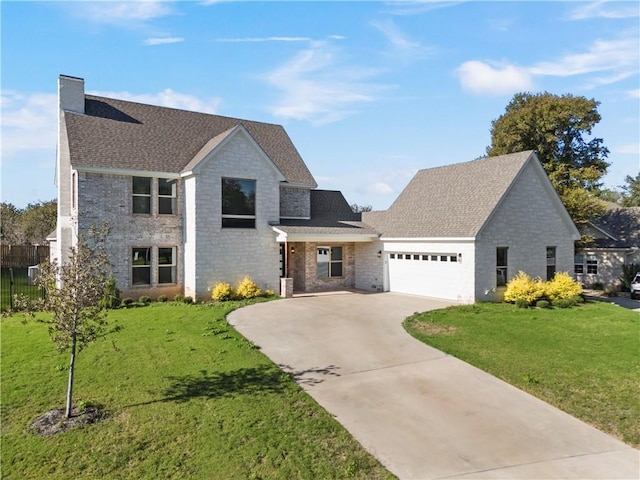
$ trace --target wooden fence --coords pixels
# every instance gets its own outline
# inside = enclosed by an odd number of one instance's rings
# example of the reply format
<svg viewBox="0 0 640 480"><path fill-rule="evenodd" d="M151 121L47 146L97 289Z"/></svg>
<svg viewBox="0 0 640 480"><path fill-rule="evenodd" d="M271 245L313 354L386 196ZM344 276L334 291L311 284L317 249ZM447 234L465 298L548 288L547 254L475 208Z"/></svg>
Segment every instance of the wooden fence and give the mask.
<svg viewBox="0 0 640 480"><path fill-rule="evenodd" d="M2 268L25 268L30 266L37 265L49 259L50 247L45 245L0 245L0 263Z"/></svg>

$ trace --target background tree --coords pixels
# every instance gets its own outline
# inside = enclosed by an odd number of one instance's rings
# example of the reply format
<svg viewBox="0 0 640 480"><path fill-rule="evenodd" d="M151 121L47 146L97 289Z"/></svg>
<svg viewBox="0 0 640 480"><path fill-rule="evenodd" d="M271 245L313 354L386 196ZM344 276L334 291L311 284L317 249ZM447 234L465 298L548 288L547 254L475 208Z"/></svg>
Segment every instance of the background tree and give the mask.
<svg viewBox="0 0 640 480"><path fill-rule="evenodd" d="M528 150L536 150L539 158L552 183L559 194L575 223L580 226L604 211L604 205L598 199L596 194L602 188L601 180L610 164L606 160L609 152L601 138L593 138L587 141L586 136L591 134L593 128L601 119L597 109L599 102L568 94L559 96L546 92L537 94L525 93L517 93L507 106L504 114L492 122L491 131L491 145L487 149L488 155L493 156Z"/></svg>
<svg viewBox="0 0 640 480"><path fill-rule="evenodd" d="M40 321L47 324L50 337L60 352L70 352L70 357L65 414L66 419L72 415L72 406L75 360L78 353L89 344L109 333L120 330L119 326L109 326L106 317L107 313L101 301L105 294L105 289L111 274L111 266L108 261L105 249L105 242L108 231L107 226L92 228L87 236L80 235L77 246L71 248L70 257L64 265L58 265L56 261L41 264L36 283L47 291L44 299L32 303L23 297L17 302L18 308L24 309L32 316L35 311L50 311L52 316Z"/></svg>
<svg viewBox="0 0 640 480"><path fill-rule="evenodd" d="M13 204L4 202L0 206L0 228L1 235L0 239L3 244L13 245L34 244L42 244L46 243L46 237L56 228L57 214L57 204L56 200L51 200L46 202L40 201L31 203L24 209L17 208Z"/></svg>
<svg viewBox="0 0 640 480"><path fill-rule="evenodd" d="M620 205L627 207L640 207L640 171L635 178L630 175L626 176L624 181L625 185L619 186L623 191L621 195Z"/></svg>
<svg viewBox="0 0 640 480"><path fill-rule="evenodd" d="M372 211L373 207L370 205L360 205L356 203L354 203L350 205L350 206L353 212L356 213L367 212Z"/></svg>

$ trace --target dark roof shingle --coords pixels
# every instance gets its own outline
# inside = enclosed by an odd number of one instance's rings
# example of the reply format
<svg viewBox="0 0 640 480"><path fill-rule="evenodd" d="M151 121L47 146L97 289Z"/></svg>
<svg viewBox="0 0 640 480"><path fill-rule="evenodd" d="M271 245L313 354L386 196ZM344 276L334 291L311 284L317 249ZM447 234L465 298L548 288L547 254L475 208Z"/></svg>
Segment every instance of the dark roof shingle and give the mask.
<svg viewBox="0 0 640 480"><path fill-rule="evenodd" d="M85 115L65 111L65 120L68 134L72 166L80 167L107 168L156 172L181 173L205 144L218 135L242 124L282 173L288 183L316 187L316 182L283 127L278 125L138 103L89 95L85 95Z"/></svg>

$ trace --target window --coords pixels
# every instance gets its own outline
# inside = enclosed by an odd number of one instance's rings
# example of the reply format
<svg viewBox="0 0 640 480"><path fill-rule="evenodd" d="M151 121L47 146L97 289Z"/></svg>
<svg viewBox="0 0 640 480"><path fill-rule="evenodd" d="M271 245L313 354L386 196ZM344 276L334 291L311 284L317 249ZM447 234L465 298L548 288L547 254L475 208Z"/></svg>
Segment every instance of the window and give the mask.
<svg viewBox="0 0 640 480"><path fill-rule="evenodd" d="M451 262L456 262L458 261L458 257L455 255L451 255L449 258Z"/></svg>
<svg viewBox="0 0 640 480"><path fill-rule="evenodd" d="M342 256L342 247L338 246L331 247L325 246L319 246L317 249L317 278L336 277L341 277L343 269Z"/></svg>
<svg viewBox="0 0 640 480"><path fill-rule="evenodd" d="M428 261L429 257L428 255L422 255L422 260L424 261Z"/></svg>
<svg viewBox="0 0 640 480"><path fill-rule="evenodd" d="M438 256L436 255L431 255L431 261L436 261L438 260Z"/></svg>
<svg viewBox="0 0 640 480"><path fill-rule="evenodd" d="M151 285L151 247L134 247L132 250L132 285L136 286L143 285Z"/></svg>
<svg viewBox="0 0 640 480"><path fill-rule="evenodd" d="M445 255L441 255L440 257L440 261L445 262L447 261L448 257Z"/></svg>
<svg viewBox="0 0 640 480"><path fill-rule="evenodd" d="M393 253L390 254L390 259L395 259L395 254Z"/></svg>
<svg viewBox="0 0 640 480"><path fill-rule="evenodd" d="M508 247L497 247L496 252L496 262L497 286L502 286L506 285L507 281L508 252Z"/></svg>
<svg viewBox="0 0 640 480"><path fill-rule="evenodd" d="M584 272L584 255L582 254L576 254L574 257L574 272L577 274L583 274Z"/></svg>
<svg viewBox="0 0 640 480"><path fill-rule="evenodd" d="M546 247L546 274L547 280L551 280L556 272L556 247Z"/></svg>
<svg viewBox="0 0 640 480"><path fill-rule="evenodd" d="M222 178L222 228L255 228L255 218L256 180L250 180Z"/></svg>
<svg viewBox="0 0 640 480"><path fill-rule="evenodd" d="M151 178L147 177L133 177L132 186L133 184L133 194L132 198L133 208L133 213L140 214L151 214Z"/></svg>
<svg viewBox="0 0 640 480"><path fill-rule="evenodd" d="M413 257L414 260L418 260L420 259L420 255L414 254Z"/></svg>
<svg viewBox="0 0 640 480"><path fill-rule="evenodd" d="M173 284L177 283L176 278L176 247L160 247L158 250L158 284Z"/></svg>
<svg viewBox="0 0 640 480"><path fill-rule="evenodd" d="M161 214L172 215L176 213L176 193L177 181L173 179L158 178L158 213Z"/></svg>
<svg viewBox="0 0 640 480"><path fill-rule="evenodd" d="M591 254L586 256L586 260L587 274L597 274L598 272L598 263L596 255Z"/></svg>

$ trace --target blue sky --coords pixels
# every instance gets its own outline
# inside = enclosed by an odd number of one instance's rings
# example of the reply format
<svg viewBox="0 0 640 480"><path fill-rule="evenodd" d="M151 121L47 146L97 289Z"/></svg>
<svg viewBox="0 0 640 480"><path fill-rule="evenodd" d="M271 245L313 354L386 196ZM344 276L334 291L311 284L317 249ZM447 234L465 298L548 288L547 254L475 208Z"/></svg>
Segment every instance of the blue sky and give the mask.
<svg viewBox="0 0 640 480"><path fill-rule="evenodd" d="M2 175L0 199L24 208L31 201L55 199L56 90L59 73L83 78L88 93L284 125L321 188L342 190L349 203L370 204L376 209L386 209L418 169L471 160L483 155L490 142L491 121L500 116L514 93L524 91L579 95L599 101L602 119L593 132L609 149L611 166L604 183L611 188L622 184L626 175L636 176L640 168L640 4L636 2L474 2L406 1L383 2L178 2L142 1L1 2Z"/></svg>

